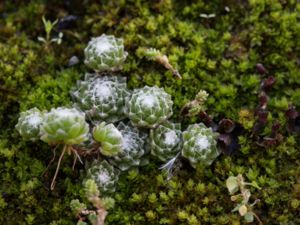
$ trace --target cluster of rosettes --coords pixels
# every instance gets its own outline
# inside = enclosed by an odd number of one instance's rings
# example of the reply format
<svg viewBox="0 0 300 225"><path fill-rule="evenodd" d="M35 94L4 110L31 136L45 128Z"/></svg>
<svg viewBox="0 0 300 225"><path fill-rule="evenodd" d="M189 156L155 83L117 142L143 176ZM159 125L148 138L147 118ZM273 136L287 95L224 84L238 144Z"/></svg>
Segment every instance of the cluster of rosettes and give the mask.
<svg viewBox="0 0 300 225"><path fill-rule="evenodd" d="M17 123L16 128L24 139L27 140L35 141L40 139L45 142L51 145L62 144L70 145L79 144L83 142L88 139L89 126L85 119L85 114L74 108L59 107L51 110L50 112L42 112L36 108L31 109L25 112L22 112Z"/></svg>
<svg viewBox="0 0 300 225"><path fill-rule="evenodd" d="M210 129L201 124L191 125L182 133L180 124L167 121L173 114L172 108L173 103L170 95L157 86L151 87L147 86L131 91L127 89L126 78L110 73L121 67L128 53L124 52L123 41L112 36L103 35L92 40L85 50L85 63L97 73L88 73L83 81L78 81L77 86L72 89L71 93L74 103L74 108L59 107L48 112L41 112L35 108L22 113L16 126L17 130L25 139L34 141L40 139L52 145L62 144L71 146L75 149L79 149L79 153L84 152L86 156L92 148L102 155L105 161L95 162L87 169L87 177L94 180L97 184L100 192L109 192L114 190L114 186L118 179L119 171L124 171L147 164L150 155L163 162L167 162L180 154L190 161L191 165L195 167L199 164L209 166L219 154L216 145L216 134Z"/></svg>

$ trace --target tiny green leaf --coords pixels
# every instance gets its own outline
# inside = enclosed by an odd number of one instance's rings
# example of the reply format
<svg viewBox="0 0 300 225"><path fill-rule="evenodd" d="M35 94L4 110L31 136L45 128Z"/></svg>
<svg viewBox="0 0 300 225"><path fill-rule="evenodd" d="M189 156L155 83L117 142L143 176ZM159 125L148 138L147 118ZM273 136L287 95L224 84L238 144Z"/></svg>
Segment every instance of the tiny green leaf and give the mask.
<svg viewBox="0 0 300 225"><path fill-rule="evenodd" d="M257 189L261 189L261 187L259 187L256 181L252 181L251 184L251 186L257 188Z"/></svg>
<svg viewBox="0 0 300 225"><path fill-rule="evenodd" d="M245 218L246 222L250 223L254 221L254 216L252 212L247 212L244 216L244 220Z"/></svg>
<svg viewBox="0 0 300 225"><path fill-rule="evenodd" d="M226 181L226 185L230 194L232 194L236 193L239 189L239 187L238 182L236 177L230 176Z"/></svg>

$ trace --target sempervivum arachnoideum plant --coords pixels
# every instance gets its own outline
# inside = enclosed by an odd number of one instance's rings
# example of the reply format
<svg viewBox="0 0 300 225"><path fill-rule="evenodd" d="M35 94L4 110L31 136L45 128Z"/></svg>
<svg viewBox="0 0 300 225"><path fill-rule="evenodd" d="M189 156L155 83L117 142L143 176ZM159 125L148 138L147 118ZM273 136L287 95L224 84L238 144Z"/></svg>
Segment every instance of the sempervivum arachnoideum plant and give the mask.
<svg viewBox="0 0 300 225"><path fill-rule="evenodd" d="M75 155L75 161L79 157L77 152L72 146L83 142L88 139L89 126L85 120L85 114L73 108L60 107L52 109L44 116L42 125L41 126L41 140L51 145L63 144L64 146L63 150L60 156L55 174L51 184L51 188L53 191L56 176L57 176L61 161L65 153L66 152L71 153L72 151Z"/></svg>
<svg viewBox="0 0 300 225"><path fill-rule="evenodd" d="M156 86L150 87L145 85L145 87L138 89L133 90L131 97L126 100L126 113L129 118L134 125L138 127L153 128L157 127L160 124L167 120L173 113L172 109L173 103L171 96L162 89Z"/></svg>
<svg viewBox="0 0 300 225"><path fill-rule="evenodd" d="M162 124L157 127L158 128L152 129L150 132L151 146L151 154L160 160L164 162L166 162L171 159L174 158L181 149L182 145L182 138L181 125L177 123L172 123L167 121Z"/></svg>
<svg viewBox="0 0 300 225"><path fill-rule="evenodd" d="M41 140L51 145L60 144L71 145L75 144L79 144L88 139L89 126L85 120L85 114L74 108L59 107L53 109L44 116L43 122L41 126Z"/></svg>
<svg viewBox="0 0 300 225"><path fill-rule="evenodd" d="M115 76L109 76L93 77L93 74L87 74L85 81L78 81L77 85L77 89L74 89L71 94L78 107L82 110L86 112L88 118L94 121L98 121L115 122L120 120L125 117L124 112L125 102L125 98L129 96L130 92L128 91L125 77Z"/></svg>
<svg viewBox="0 0 300 225"><path fill-rule="evenodd" d="M88 167L85 179L85 180L90 179L94 180L99 190L101 195L106 194L112 193L115 191L116 187L119 177L119 170L118 170L108 163L108 162L104 160L100 162L97 161L93 162L89 168Z"/></svg>
<svg viewBox="0 0 300 225"><path fill-rule="evenodd" d="M189 125L187 129L183 133L183 143L182 156L188 159L191 165L195 168L199 165L203 166L207 166L211 165L213 161L217 158L220 153L217 148L217 141L216 143L217 134L213 132L211 128L207 128L203 123L197 124Z"/></svg>
<svg viewBox="0 0 300 225"><path fill-rule="evenodd" d="M110 71L116 71L121 69L124 62L128 54L124 49L123 39L119 38L116 38L112 35L108 35L102 34L101 36L91 39L84 51L85 59L84 63L90 68L97 72Z"/></svg>
<svg viewBox="0 0 300 225"><path fill-rule="evenodd" d="M100 143L100 151L102 155L106 156L111 157L116 155L122 151L122 147L123 137L121 132L112 124L107 124L103 122L94 127L93 132L93 136L96 141Z"/></svg>
<svg viewBox="0 0 300 225"><path fill-rule="evenodd" d="M40 127L43 121L43 112L36 108L31 109L21 113L17 123L16 128L21 136L26 140L35 141L40 139Z"/></svg>
<svg viewBox="0 0 300 225"><path fill-rule="evenodd" d="M147 152L145 147L145 143L147 138L147 134L144 132L134 127L129 123L127 124L122 123L124 122L120 122L117 127L118 129L121 133L123 137L122 142L122 151L113 157L111 158L110 162L120 169L121 171L125 171L133 167L142 166L146 164L148 162L145 156Z"/></svg>

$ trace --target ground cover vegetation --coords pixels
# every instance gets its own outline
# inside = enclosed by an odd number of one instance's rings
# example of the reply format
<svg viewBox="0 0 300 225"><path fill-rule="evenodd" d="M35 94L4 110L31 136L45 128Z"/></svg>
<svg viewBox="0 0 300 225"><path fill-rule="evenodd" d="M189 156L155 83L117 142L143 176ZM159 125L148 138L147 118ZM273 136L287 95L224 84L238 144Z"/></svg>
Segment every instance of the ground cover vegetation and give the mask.
<svg viewBox="0 0 300 225"><path fill-rule="evenodd" d="M183 131L192 123L203 123L219 134L217 138L218 149L222 152L212 164L204 168L191 166L188 160L175 161L171 179L159 168L163 164L153 156L146 166L127 171L120 176L116 190L111 196L114 200L114 208L108 200L106 224L243 224L255 214L263 224L299 224L300 202L300 154L299 147L300 117L299 113L300 83L299 57L300 43L299 2L291 0L207 1L89 1L50 1L34 0L25 3L21 1L4 1L0 3L0 147L1 172L0 219L1 224L74 224L78 221L70 206L84 206L73 199L79 199L87 204L98 205L99 195L91 182L82 187L83 166L78 162L72 170L73 157L66 156L60 167L54 190L50 190L52 179L56 169L58 153L53 164L47 167L53 156L54 148L41 141L34 143L23 140L15 127L21 112L35 107L42 111L49 111L53 108L72 106L71 92L78 80L83 80L86 72L94 72L84 65L84 50L91 38L105 34L123 38L128 56L119 75L127 78L127 85L130 90L156 85L168 93L173 101L173 120L181 124ZM240 193L251 193L250 199L235 199L227 182L228 177L241 177L251 184L246 188L239 183ZM49 22L54 26L49 31ZM231 212L238 205L237 212Z"/></svg>

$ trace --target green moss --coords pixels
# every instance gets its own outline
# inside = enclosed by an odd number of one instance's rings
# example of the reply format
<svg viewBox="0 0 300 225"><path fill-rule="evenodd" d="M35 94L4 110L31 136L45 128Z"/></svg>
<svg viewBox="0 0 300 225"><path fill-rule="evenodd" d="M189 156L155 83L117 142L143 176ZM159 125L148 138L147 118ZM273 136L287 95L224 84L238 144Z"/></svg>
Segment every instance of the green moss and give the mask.
<svg viewBox="0 0 300 225"><path fill-rule="evenodd" d="M81 2L33 0L26 4L9 1L0 4L0 106L0 169L1 173L0 224L70 224L76 221L69 207L71 200L80 197L79 166L72 172L72 159L67 156L57 181L56 190L52 193L48 189L55 165L42 175L52 156L51 148L42 144L29 144L21 141L14 128L20 111L35 107L43 109L70 104L69 90L87 69L81 64L67 69L68 59L75 55L82 61L83 49L90 38L105 33L123 37L129 55L122 73L127 76L130 88L157 85L164 88L174 99L174 119L183 121L184 126L192 122L199 122L199 118L181 118L180 108L193 99L200 89L210 93L206 103L208 113L217 120L226 117L241 122L247 131L240 137L241 151L232 157L221 155L211 167L205 170L192 170L186 163L179 173L167 183L154 162L137 175L135 170L122 178L115 196L116 208L108 214L107 224L243 224L243 219L231 211L233 206L225 186L225 180L230 175L244 174L251 181L256 181L263 189L252 193L262 201L254 209L265 224L282 223L299 223L299 160L299 138L286 133L284 112L291 103L299 109L300 85L299 57L300 43L299 3L294 0L287 1L271 0L227 1L138 1L132 0L110 1L90 1L85 4ZM274 121L280 121L283 139L277 147L259 148L250 133L255 123L254 109L258 104L259 82L268 75L273 75L277 81L268 94L270 115L261 135L271 135ZM59 30L56 26L52 35L56 36L60 30L65 34L61 45L52 44L48 49L37 41L37 37L46 35L41 20L43 15L52 21L70 14L78 16L78 20L70 28ZM176 79L171 72L155 62L146 60L139 52L140 47L153 47L167 55L171 63L182 75L182 80ZM255 68L256 63L262 63L268 71L267 75L260 75ZM199 14L216 14L211 18L205 18Z"/></svg>
<svg viewBox="0 0 300 225"><path fill-rule="evenodd" d="M58 107L64 105L71 105L70 90L74 85L77 82L75 81L80 79L80 75L76 70L72 69L65 69L67 70L60 71L55 74L51 76L46 74L36 79L37 84L29 90L29 94L26 96L26 100L24 99L20 104L20 108L22 112L28 109L33 107L37 107L40 109L44 109L49 110L53 107Z"/></svg>

